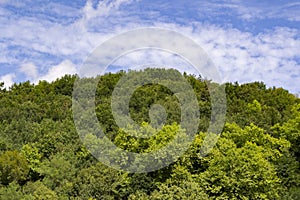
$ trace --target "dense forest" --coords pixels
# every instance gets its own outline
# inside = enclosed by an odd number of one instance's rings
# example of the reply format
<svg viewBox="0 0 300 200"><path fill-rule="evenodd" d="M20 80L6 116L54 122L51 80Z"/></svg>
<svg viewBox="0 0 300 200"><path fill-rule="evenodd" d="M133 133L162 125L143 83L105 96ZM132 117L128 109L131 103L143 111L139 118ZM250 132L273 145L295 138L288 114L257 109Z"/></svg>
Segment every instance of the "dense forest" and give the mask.
<svg viewBox="0 0 300 200"><path fill-rule="evenodd" d="M195 139L187 151L175 162L161 169L147 173L129 173L110 168L97 160L90 152L79 137L73 120L72 107L73 86L77 75L67 75L51 83L42 80L37 84L26 82L15 84L9 89L5 89L3 83L0 83L0 199L6 200L35 199L84 199L88 200L101 199L192 199L285 199L296 200L300 198L300 99L283 88L267 88L262 81L244 84L226 83L225 88L227 101L226 122L217 144L207 156L201 157L200 150L209 124L211 112L211 100L207 85L210 81L191 75L184 74L185 78L192 87L198 100L200 116L199 125ZM135 91L130 100L130 114L133 120L149 131L149 108L154 103L162 105L166 110L166 121L160 133L148 139L138 139L130 136L116 125L111 109L111 97L115 86L123 75L129 72L122 71L117 73L109 73L98 77L98 85L95 98L95 104L97 117L107 137L122 149L133 152L148 152L164 146L179 130L180 112L178 100L172 91L158 84L146 84Z"/></svg>

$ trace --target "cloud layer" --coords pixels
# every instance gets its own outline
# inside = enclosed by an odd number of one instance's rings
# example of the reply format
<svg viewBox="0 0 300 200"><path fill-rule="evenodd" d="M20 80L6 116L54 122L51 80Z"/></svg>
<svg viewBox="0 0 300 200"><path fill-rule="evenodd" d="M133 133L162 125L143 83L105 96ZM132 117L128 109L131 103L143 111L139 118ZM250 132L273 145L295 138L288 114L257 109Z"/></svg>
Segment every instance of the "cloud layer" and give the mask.
<svg viewBox="0 0 300 200"><path fill-rule="evenodd" d="M209 1L201 4L197 1L175 2L172 6L164 1L149 1L118 0L94 2L90 1L73 3L49 3L44 6L44 12L40 9L44 3L4 1L0 3L0 50L3 54L0 58L0 68L4 65L6 70L0 69L0 81L4 81L7 87L14 82L29 80L33 82L44 79L51 81L67 73L76 73L86 58L99 44L115 35L132 29L150 26L164 28L177 31L196 41L208 54L217 66L224 81L233 81L246 82L259 80L266 82L270 86L281 86L295 93L299 93L300 71L300 29L294 26L299 22L299 3L291 1L284 3L275 3L271 6L264 2L231 0L225 1ZM118 63L128 64L146 64L149 52L143 54L128 56ZM276 25L271 26L266 24L267 28L261 28L262 24L255 26L261 20L270 20ZM173 64L182 65L182 61L174 60ZM288 22L286 27L281 25L282 20ZM151 54L160 60L159 54ZM223 20L231 20L227 22Z"/></svg>

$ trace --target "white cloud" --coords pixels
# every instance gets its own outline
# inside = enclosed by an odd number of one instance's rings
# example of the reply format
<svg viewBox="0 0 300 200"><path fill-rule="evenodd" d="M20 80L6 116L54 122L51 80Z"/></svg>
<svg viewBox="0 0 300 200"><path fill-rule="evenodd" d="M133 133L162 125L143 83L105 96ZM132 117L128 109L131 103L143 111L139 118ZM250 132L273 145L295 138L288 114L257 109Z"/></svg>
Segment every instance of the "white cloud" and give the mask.
<svg viewBox="0 0 300 200"><path fill-rule="evenodd" d="M7 0L0 0L0 5L3 4L7 3L9 1Z"/></svg>
<svg viewBox="0 0 300 200"><path fill-rule="evenodd" d="M14 78L17 76L13 73L9 73L11 74L7 74L0 77L0 82L4 82L4 87L7 88L8 88L14 84Z"/></svg>
<svg viewBox="0 0 300 200"><path fill-rule="evenodd" d="M46 74L39 77L38 76L38 80L36 82L39 80L45 80L49 82L51 82L67 74L76 74L77 72L77 70L74 64L69 60L65 60L59 64L55 66L50 67L50 68Z"/></svg>
<svg viewBox="0 0 300 200"><path fill-rule="evenodd" d="M262 33L256 34L245 32L232 28L225 28L207 24L195 23L193 27L185 26L181 26L176 24L156 23L155 27L164 27L171 30L175 30L195 40L208 54L219 70L224 82L227 81L233 82L238 81L242 83L256 81L263 81L269 86L274 86L283 87L295 93L300 90L295 82L299 81L300 73L300 65L297 59L299 59L300 49L299 31L294 29L286 28L277 28ZM175 66L186 67L183 62L171 55L156 53L149 51L138 51L126 55L118 59L114 64L117 65L136 66L144 64L154 63L163 65L166 64ZM182 47L189 51L189 46L183 44ZM171 38L164 41L168 43L172 42ZM171 62L164 62L170 58ZM115 51L112 49L107 49L107 51Z"/></svg>
<svg viewBox="0 0 300 200"><path fill-rule="evenodd" d="M49 68L46 73L42 74L38 72L38 70L37 66L32 63L29 63L23 64L20 66L18 71L26 76L26 80L27 79L36 84L37 83L41 80L45 80L49 82L51 82L67 74L75 74L77 73L77 69L73 63L69 60L65 60L63 61L57 65L56 65L49 67Z"/></svg>
<svg viewBox="0 0 300 200"><path fill-rule="evenodd" d="M42 79L52 81L66 73L76 73L76 69L73 63L82 63L91 51L105 40L116 34L135 28L148 26L161 27L177 31L195 40L208 54L215 63L225 81L238 81L242 82L260 80L264 81L270 86L276 85L285 87L294 92L299 91L295 83L299 83L299 77L300 34L299 30L284 28L273 29L257 34L253 34L235 29L216 26L209 24L196 23L191 20L189 25L180 25L172 22L166 23L160 22L159 11L153 21L146 21L139 16L121 9L123 5L135 2L128 0L118 0L116 1L102 1L94 8L91 1L87 1L86 5L81 9L79 18L72 23L65 25L50 20L31 17L19 17L10 12L10 17L0 17L0 23L1 29L0 38L7 38L6 43L0 43L0 51L5 52L0 61L7 62L23 67L18 70L34 80ZM236 10L243 18L254 19L259 18L260 15L265 18L276 14L287 15L292 18L298 16L295 12L281 11L289 7L277 6L274 12L271 10L275 7L270 5L270 9L265 6L258 8L244 4L239 1L230 1L225 5L210 3L219 9L226 8ZM23 58L18 59L16 55L11 55L10 46L19 47L22 54L26 48L32 57L25 60L31 64L22 65ZM173 58L171 57L161 57L155 54L128 56L128 63L139 62L146 58L159 60L163 58ZM55 66L46 59L36 56L34 52L38 52L56 57L64 61ZM40 74L33 68L39 69L50 65L46 74ZM297 5L288 5L297 10ZM172 64L176 65L176 61L172 60ZM71 9L68 13L76 12ZM186 46L186 51L190 50ZM58 6L54 6L59 10Z"/></svg>
<svg viewBox="0 0 300 200"><path fill-rule="evenodd" d="M142 69L149 67L171 68L175 68L181 71L182 72L188 72L192 74L197 74L198 72L197 70L193 68L193 66L188 63L188 62L178 55L163 50L153 49L141 49L129 53L124 55L113 62L112 65L122 66L123 71L124 70L131 69L137 70Z"/></svg>
<svg viewBox="0 0 300 200"><path fill-rule="evenodd" d="M299 13L300 11L300 3L298 2L275 2L271 4L269 2L247 1L239 1L241 0L234 2L235 7L234 5L232 8L234 10L240 15L240 17L246 20L265 19L265 18L274 19L284 19L292 21L300 21Z"/></svg>
<svg viewBox="0 0 300 200"><path fill-rule="evenodd" d="M277 85L287 88L294 92L298 90L297 86L292 78L293 75L300 75L300 64L295 60L300 54L300 49L297 47L300 45L300 41L295 33L295 30L287 29L278 29L272 32L255 35L231 29L212 28L213 32L208 29L204 29L202 35L207 37L206 39L198 38L197 41L203 46L222 73L225 81L234 81L238 80L239 82L264 81L269 86Z"/></svg>
<svg viewBox="0 0 300 200"><path fill-rule="evenodd" d="M32 63L25 63L27 64L22 64L20 68L19 69L20 72L26 75L27 78L31 80L35 80L38 76L38 71L36 66Z"/></svg>
<svg viewBox="0 0 300 200"><path fill-rule="evenodd" d="M117 12L120 6L125 4L129 4L135 1L136 0L124 0L106 1L99 1L99 2L95 9L91 0L88 0L82 10L85 17L88 20L92 18L98 17L101 16L107 16L114 12Z"/></svg>

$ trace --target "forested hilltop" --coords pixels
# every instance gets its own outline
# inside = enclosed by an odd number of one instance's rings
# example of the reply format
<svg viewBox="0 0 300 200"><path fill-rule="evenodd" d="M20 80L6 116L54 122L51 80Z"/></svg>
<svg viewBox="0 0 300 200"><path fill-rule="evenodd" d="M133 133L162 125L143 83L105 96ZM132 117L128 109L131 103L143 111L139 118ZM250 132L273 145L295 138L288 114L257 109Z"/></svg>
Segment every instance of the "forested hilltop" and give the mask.
<svg viewBox="0 0 300 200"><path fill-rule="evenodd" d="M51 83L43 81L36 85L26 82L13 85L8 91L0 83L0 200L36 199L84 199L88 200L99 199L221 199L283 199L296 200L300 199L300 99L282 88L267 88L264 83L258 82L244 84L226 83L227 106L226 121L222 134L213 150L205 157L200 157L200 150L209 124L211 112L211 101L206 82L200 77L183 74L193 88L199 103L200 115L198 132L192 145L176 162L160 170L148 173L127 173L113 169L97 161L84 146L77 133L73 120L72 109L72 93L76 75L67 75ZM129 109L133 120L145 127L150 123L149 108L154 103L162 105L166 108L167 118L162 134L147 140L140 140L129 136L116 125L111 110L111 96L117 82L126 72L110 73L100 77L96 93L96 115L107 136L121 148L134 152L147 152L153 150L154 142L162 146L170 140L179 129L180 114L179 103L174 94L164 86L153 84L148 84L137 89L131 97Z"/></svg>

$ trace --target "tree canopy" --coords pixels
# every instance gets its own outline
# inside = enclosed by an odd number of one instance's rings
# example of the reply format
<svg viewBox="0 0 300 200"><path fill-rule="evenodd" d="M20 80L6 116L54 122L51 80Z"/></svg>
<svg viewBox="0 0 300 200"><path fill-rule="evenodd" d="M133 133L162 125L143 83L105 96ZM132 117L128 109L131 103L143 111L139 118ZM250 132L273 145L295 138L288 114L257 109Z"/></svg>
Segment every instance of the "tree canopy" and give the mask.
<svg viewBox="0 0 300 200"><path fill-rule="evenodd" d="M211 117L211 100L207 85L210 81L184 73L184 77L194 90L199 106L199 126L194 141L187 151L173 163L159 170L147 173L128 173L113 169L97 161L80 139L73 122L72 107L72 97L74 81L79 77L75 75L67 75L50 83L41 80L37 85L27 82L15 84L9 89L4 89L0 82L0 199L128 199L290 199L300 200L300 99L282 88L267 88L263 82L256 82L244 84L232 83L225 83L227 99L226 123L216 145L207 156L201 157L201 149ZM128 72L121 71L117 73L110 73L96 77L99 81L96 89L95 104L97 118L107 137L119 147L127 151L139 153L154 151L162 147L172 140L176 134L188 134L179 124L181 115L180 104L175 94L167 88L158 84L147 84L137 88L130 99L129 112L132 119L142 127L138 130L119 128L114 119L111 106L111 97L115 87L122 76ZM153 104L162 105L166 111L166 122L158 133L148 125L152 123L149 113ZM86 137L91 148L98 148L97 137L86 130ZM129 134L135 132L148 132L153 135L148 138L137 138ZM89 90L89 79L83 79L85 86ZM126 165L126 161L119 160L122 164ZM154 111L153 115L162 116ZM167 73L163 69L158 73Z"/></svg>

